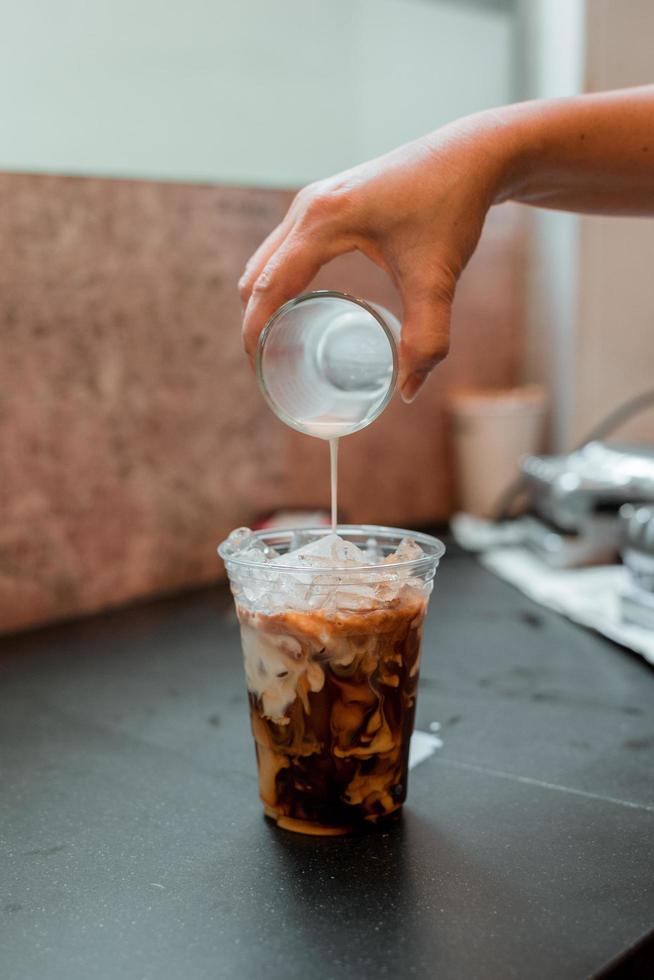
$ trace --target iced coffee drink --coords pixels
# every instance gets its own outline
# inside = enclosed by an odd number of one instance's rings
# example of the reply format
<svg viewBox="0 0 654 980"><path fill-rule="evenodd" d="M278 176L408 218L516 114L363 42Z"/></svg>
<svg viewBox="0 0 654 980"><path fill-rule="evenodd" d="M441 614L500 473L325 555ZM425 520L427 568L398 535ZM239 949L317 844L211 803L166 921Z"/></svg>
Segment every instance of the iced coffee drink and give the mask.
<svg viewBox="0 0 654 980"><path fill-rule="evenodd" d="M327 531L253 533L243 528L233 533L219 549L228 569L240 624L252 728L256 747L260 793L266 815L286 829L315 834L343 834L387 819L398 812L406 798L409 744L415 716L422 627L434 574L444 548L435 538L382 528L338 528L338 535Z"/></svg>

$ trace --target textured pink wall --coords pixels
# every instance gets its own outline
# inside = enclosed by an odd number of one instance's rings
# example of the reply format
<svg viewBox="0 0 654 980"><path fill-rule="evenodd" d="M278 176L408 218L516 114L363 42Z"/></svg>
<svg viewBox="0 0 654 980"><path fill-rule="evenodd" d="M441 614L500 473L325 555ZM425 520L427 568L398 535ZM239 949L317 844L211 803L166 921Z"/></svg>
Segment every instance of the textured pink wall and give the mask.
<svg viewBox="0 0 654 980"><path fill-rule="evenodd" d="M280 505L327 503L327 447L287 430L268 412L242 355L239 334L240 310L235 283L247 255L287 209L289 193L164 183L0 174L0 508L0 631L106 608L140 596L213 580L220 572L213 547L230 529ZM443 388L454 381L506 384L516 381L520 358L521 232L517 210L503 208L489 223L482 248L466 274L458 302L453 356L415 407L392 405L382 420L344 444L341 487L344 517L421 524L446 516L450 501L442 416ZM321 282L393 304L381 275L351 256L323 274Z"/></svg>

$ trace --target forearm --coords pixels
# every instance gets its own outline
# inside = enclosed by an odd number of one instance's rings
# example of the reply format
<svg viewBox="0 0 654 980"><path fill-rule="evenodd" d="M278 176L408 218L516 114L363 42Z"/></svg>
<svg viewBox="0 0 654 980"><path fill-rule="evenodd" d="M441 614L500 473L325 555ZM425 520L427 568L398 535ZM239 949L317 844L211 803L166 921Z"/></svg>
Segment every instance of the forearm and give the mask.
<svg viewBox="0 0 654 980"><path fill-rule="evenodd" d="M339 255L357 248L392 277L401 294L404 310L400 356L400 388L406 401L413 399L431 370L448 352L451 304L459 277L476 247L490 206L510 199L546 207L595 213L654 215L654 86L561 100L525 103L485 112L456 121L386 155L305 188L294 201L282 223L266 239L249 262L239 287L245 307L244 344L252 358L264 323L283 302L305 290L320 268Z"/></svg>
<svg viewBox="0 0 654 980"><path fill-rule="evenodd" d="M647 215L654 215L654 85L550 101L523 103L496 110L489 121L500 143L503 162L496 200L514 200L543 207L589 213Z"/></svg>

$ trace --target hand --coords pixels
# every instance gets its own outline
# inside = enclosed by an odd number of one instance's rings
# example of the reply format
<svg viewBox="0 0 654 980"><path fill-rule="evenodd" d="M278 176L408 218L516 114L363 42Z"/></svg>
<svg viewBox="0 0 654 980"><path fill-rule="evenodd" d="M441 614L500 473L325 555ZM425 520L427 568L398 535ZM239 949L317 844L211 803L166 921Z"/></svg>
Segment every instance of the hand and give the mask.
<svg viewBox="0 0 654 980"><path fill-rule="evenodd" d="M470 116L377 159L300 191L286 217L250 259L239 287L246 307L243 327L245 348L253 358L261 329L278 306L304 289L324 263L340 254L358 249L388 273L401 293L404 311L400 356L400 389L406 401L412 400L434 366L446 355L449 343L450 310L457 282L477 243L490 205L510 198L539 206L589 213L654 215L653 133L654 85L568 98L523 103Z"/></svg>
<svg viewBox="0 0 654 980"><path fill-rule="evenodd" d="M304 290L321 267L335 256L358 249L390 275L401 296L404 310L400 354L399 388L405 401L412 401L432 369L448 353L451 306L458 280L478 242L487 211L499 197L506 168L501 123L492 113L483 113L451 125L377 159L300 190L282 223L268 236L248 262L239 286L242 300L246 305L243 328L244 347L252 360L264 323L280 305Z"/></svg>

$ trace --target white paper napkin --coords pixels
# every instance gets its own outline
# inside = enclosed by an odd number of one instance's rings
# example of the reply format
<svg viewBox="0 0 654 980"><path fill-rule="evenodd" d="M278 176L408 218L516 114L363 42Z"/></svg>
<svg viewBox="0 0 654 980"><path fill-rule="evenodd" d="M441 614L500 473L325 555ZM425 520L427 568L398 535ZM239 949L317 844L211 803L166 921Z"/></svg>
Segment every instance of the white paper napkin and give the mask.
<svg viewBox="0 0 654 980"><path fill-rule="evenodd" d="M522 547L495 547L480 554L479 559L482 565L516 587L531 599L566 616L572 620L594 630L642 655L645 659L654 665L654 631L622 621L619 595L628 584L628 570L622 565L600 566L570 570L559 570L548 567L539 557Z"/></svg>

